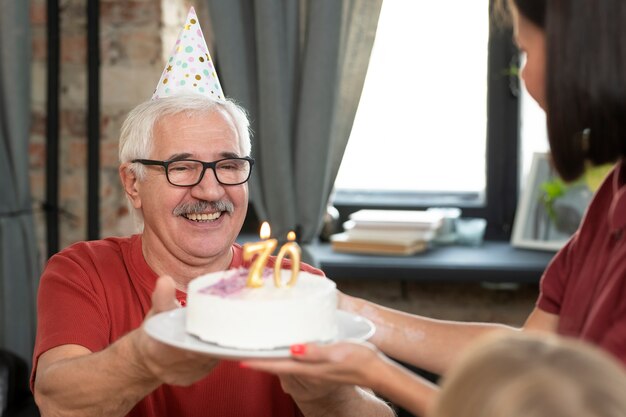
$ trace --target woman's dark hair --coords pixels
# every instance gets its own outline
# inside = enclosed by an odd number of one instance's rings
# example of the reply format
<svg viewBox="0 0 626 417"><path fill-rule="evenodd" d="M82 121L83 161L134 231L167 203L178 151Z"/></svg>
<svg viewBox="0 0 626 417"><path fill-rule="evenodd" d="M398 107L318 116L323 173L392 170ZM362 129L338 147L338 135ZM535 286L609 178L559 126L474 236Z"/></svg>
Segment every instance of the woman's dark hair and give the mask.
<svg viewBox="0 0 626 417"><path fill-rule="evenodd" d="M528 20L537 26L541 28L545 28L546 0L510 0L514 5L515 9L520 13Z"/></svg>
<svg viewBox="0 0 626 417"><path fill-rule="evenodd" d="M546 99L548 134L553 161L556 169L564 180L574 180L583 173L586 159L595 164L613 162L626 155L626 0L512 0L514 6L520 14L546 32ZM585 129L589 129L588 139L582 133Z"/></svg>

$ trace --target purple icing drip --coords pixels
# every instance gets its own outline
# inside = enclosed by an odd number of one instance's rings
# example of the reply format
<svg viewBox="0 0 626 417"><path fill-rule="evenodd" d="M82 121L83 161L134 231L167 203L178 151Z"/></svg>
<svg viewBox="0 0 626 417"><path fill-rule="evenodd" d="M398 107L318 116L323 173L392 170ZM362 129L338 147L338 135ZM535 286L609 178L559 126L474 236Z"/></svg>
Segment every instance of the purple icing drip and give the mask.
<svg viewBox="0 0 626 417"><path fill-rule="evenodd" d="M224 298L242 291L246 286L249 272L248 268L241 267L227 272L224 277L214 284L203 288L199 290L199 293L215 295ZM264 268L262 276L264 280L268 279L272 274L273 270L270 268Z"/></svg>

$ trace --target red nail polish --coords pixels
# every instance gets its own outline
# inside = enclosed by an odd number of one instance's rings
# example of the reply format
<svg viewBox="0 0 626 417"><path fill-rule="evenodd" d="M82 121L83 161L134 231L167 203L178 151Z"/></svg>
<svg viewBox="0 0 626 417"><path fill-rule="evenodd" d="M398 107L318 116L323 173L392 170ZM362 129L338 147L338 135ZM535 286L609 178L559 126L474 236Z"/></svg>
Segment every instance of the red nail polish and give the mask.
<svg viewBox="0 0 626 417"><path fill-rule="evenodd" d="M249 367L246 363L242 362L239 362L239 367L243 369L248 369Z"/></svg>
<svg viewBox="0 0 626 417"><path fill-rule="evenodd" d="M295 344L290 347L291 354L296 355L302 355L306 353L306 345L300 344Z"/></svg>

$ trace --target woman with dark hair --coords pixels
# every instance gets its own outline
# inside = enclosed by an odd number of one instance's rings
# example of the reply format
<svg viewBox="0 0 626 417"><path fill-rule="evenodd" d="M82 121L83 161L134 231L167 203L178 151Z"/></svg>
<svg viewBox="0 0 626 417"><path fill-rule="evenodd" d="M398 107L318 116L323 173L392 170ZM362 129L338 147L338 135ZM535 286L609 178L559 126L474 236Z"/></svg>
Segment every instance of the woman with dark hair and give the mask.
<svg viewBox="0 0 626 417"><path fill-rule="evenodd" d="M551 262L542 277L538 302L521 330L488 323L464 323L436 320L388 309L364 300L341 294L339 307L371 319L376 324L377 332L369 343L344 342L324 346L313 344L292 346L292 359L279 361L249 361L241 365L277 373L315 376L325 380L368 386L395 403L421 416L432 407L437 394L436 387L389 360L388 356L438 374L445 374L469 344L480 336L490 332L541 331L576 338L595 345L610 353L624 365L626 361L626 197L626 166L622 161L626 151L626 0L509 0L516 42L526 59L520 74L529 93L546 112L551 155L555 168L564 180L572 180L581 175L586 165L616 162L616 166L597 191L577 232Z"/></svg>
<svg viewBox="0 0 626 417"><path fill-rule="evenodd" d="M599 2L582 0L562 1L511 0L511 8L516 24L516 39L523 53L528 53L522 43L528 41L524 35L530 35L533 41L540 37L541 48L530 51L541 56L527 56L528 61L536 57L537 70L546 75L538 77L537 84L532 84L522 75L530 94L546 112L549 143L554 166L564 180L574 180L582 174L587 163L598 165L619 160L626 152L626 32L623 27L626 21L626 6L623 1L605 1Z"/></svg>

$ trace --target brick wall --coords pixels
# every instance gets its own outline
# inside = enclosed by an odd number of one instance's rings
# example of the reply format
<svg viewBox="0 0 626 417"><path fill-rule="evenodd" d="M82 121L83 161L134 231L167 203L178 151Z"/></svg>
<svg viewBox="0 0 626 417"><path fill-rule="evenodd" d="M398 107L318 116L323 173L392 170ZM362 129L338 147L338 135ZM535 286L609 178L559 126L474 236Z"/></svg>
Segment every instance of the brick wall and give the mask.
<svg viewBox="0 0 626 417"><path fill-rule="evenodd" d="M129 110L141 102L150 98L163 67L163 55L168 53L172 45L163 45L163 41L173 43L192 2L183 0L101 0L100 15L101 80L100 203L100 222L101 236L126 235L134 231L118 175L118 140L120 127ZM86 0L62 0L60 22L61 54L60 95L60 223L60 249L86 238L87 152L87 31ZM46 254L45 214L40 208L45 199L46 136L47 19L46 0L31 0L31 19L33 40L32 91L32 132L30 146L30 164L31 184L36 213L38 244L41 254ZM201 13L205 8L198 2L197 7Z"/></svg>
<svg viewBox="0 0 626 417"><path fill-rule="evenodd" d="M31 104L32 108L31 119L31 133L29 147L29 167L31 191L33 195L38 248L42 260L47 252L45 241L46 237L44 225L45 217L41 209L41 205L45 199L45 174L46 152L45 138L46 130L46 61L47 57L46 24L46 0L31 0L30 7L30 15L32 39L32 73Z"/></svg>
<svg viewBox="0 0 626 417"><path fill-rule="evenodd" d="M101 73L101 177L100 200L101 236L126 235L134 231L132 222L118 175L118 142L120 128L129 110L150 97L163 69L161 35L161 5L159 1L149 0L134 1L112 0L102 0L100 9Z"/></svg>

